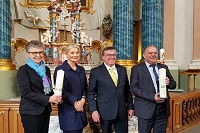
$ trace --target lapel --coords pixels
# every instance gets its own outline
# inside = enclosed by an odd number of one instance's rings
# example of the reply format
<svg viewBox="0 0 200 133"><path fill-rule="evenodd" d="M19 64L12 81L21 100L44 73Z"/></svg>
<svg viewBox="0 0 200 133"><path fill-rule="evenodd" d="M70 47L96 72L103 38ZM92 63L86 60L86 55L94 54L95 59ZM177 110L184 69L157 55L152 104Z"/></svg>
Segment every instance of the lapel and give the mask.
<svg viewBox="0 0 200 133"><path fill-rule="evenodd" d="M115 85L106 67L104 64L103 62L102 65L99 67L101 67L101 71L99 72L103 72L99 74L105 73L103 74L105 74L104 78L114 85L115 87ZM119 74L118 73L118 75L119 75ZM119 77L118 76L118 78L119 78ZM119 83L119 82L118 81L118 83Z"/></svg>
<svg viewBox="0 0 200 133"><path fill-rule="evenodd" d="M163 64L157 63L158 70L161 68L163 68L162 65Z"/></svg>
<svg viewBox="0 0 200 133"><path fill-rule="evenodd" d="M151 85L153 89L154 87L153 91L156 93L155 89L152 78L151 77L150 73L147 67L145 62L142 62L141 64L143 72L144 70L144 75L142 76L149 78L146 80L151 82L149 82ZM145 79L144 78L144 80L145 80Z"/></svg>
<svg viewBox="0 0 200 133"><path fill-rule="evenodd" d="M43 82L41 76L39 74L38 75L36 71L27 65L28 66L31 77L32 80L35 80L35 82L39 81L37 82L43 85Z"/></svg>
<svg viewBox="0 0 200 133"><path fill-rule="evenodd" d="M145 75L143 75L147 77L147 78L152 80L150 73L147 67L145 62L142 62L141 64L143 72L144 70ZM153 83L153 82L152 81L152 83Z"/></svg>
<svg viewBox="0 0 200 133"><path fill-rule="evenodd" d="M120 66L116 64L115 66L117 70L118 78L118 82L117 86L118 86L121 80L121 76L120 75L124 74L122 73L121 72Z"/></svg>

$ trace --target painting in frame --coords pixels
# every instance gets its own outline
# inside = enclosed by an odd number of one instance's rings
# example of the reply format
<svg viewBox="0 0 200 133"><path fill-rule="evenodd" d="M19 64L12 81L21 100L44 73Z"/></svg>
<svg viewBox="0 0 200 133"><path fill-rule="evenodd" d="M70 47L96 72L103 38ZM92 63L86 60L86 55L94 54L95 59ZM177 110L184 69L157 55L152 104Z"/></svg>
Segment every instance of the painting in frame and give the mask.
<svg viewBox="0 0 200 133"><path fill-rule="evenodd" d="M24 3L21 3L19 4L25 7L32 8L47 8L50 4L50 0L24 0ZM93 14L94 12L92 9L92 5L94 4L94 0L80 0L81 4L82 11L87 13L89 14ZM67 5L68 8L70 8L70 5Z"/></svg>

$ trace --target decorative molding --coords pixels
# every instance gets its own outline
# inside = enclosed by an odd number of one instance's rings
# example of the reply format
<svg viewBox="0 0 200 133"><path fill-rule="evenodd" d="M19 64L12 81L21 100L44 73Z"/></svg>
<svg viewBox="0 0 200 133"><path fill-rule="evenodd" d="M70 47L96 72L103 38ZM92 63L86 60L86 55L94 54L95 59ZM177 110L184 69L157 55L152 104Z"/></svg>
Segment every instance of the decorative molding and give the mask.
<svg viewBox="0 0 200 133"><path fill-rule="evenodd" d="M28 41L22 38L12 38L11 41L11 46L14 46L15 48L15 55L19 52L21 48L24 50L26 45L27 45Z"/></svg>
<svg viewBox="0 0 200 133"><path fill-rule="evenodd" d="M42 3L42 0L39 2L32 0L24 0L24 3L19 2L21 6L29 8L35 8L39 9L41 8L45 8L49 7L51 2L49 1L50 2L46 2L46 0L44 0ZM82 11L86 12L88 14L94 14L95 12L96 11L92 9L94 2L94 0L86 0L86 5L81 7ZM67 4L67 8L70 9L72 6L69 4Z"/></svg>
<svg viewBox="0 0 200 133"><path fill-rule="evenodd" d="M0 59L0 70L8 70L6 71L11 70L16 70L16 65L12 63L14 62L10 59Z"/></svg>
<svg viewBox="0 0 200 133"><path fill-rule="evenodd" d="M191 64L189 64L188 68L189 67L188 69L200 69L200 60L193 60L192 59Z"/></svg>

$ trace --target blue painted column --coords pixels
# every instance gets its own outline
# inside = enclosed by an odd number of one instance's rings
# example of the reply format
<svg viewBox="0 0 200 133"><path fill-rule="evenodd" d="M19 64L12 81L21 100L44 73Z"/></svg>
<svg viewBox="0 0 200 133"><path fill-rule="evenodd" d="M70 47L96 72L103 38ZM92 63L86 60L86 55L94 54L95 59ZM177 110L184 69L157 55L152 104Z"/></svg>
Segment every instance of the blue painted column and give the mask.
<svg viewBox="0 0 200 133"><path fill-rule="evenodd" d="M11 40L10 33L11 32L10 21L11 14L10 13L10 0L1 0L0 7L0 35L1 33L0 38L0 59L11 59L11 48L10 44Z"/></svg>
<svg viewBox="0 0 200 133"><path fill-rule="evenodd" d="M146 47L152 45L156 46L158 49L158 50L162 48L163 46L163 24L164 4L164 0L143 0L142 3L142 53Z"/></svg>
<svg viewBox="0 0 200 133"><path fill-rule="evenodd" d="M113 11L114 15L113 20L114 24L113 25L114 29L113 30L114 37L113 38L114 46L116 49L118 54L117 57L120 60L132 60L133 56L132 52L133 46L133 0L114 0L113 3Z"/></svg>
<svg viewBox="0 0 200 133"><path fill-rule="evenodd" d="M1 0L0 7L0 70L16 70L16 66L12 63L11 56L11 21L10 4L10 0Z"/></svg>
<svg viewBox="0 0 200 133"><path fill-rule="evenodd" d="M17 92L17 87L16 76L17 70L16 72L16 67L13 63L11 57L11 24L10 15L11 17L10 10L10 0L1 0L0 5L0 85L0 100L6 100L16 96Z"/></svg>

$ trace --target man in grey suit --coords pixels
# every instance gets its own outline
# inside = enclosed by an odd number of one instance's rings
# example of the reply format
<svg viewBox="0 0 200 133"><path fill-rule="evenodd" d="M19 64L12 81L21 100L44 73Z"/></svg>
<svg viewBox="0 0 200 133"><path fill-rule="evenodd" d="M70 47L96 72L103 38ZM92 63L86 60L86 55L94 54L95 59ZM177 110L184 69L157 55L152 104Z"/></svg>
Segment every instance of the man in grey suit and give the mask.
<svg viewBox="0 0 200 133"><path fill-rule="evenodd" d="M130 84L130 88L131 92L135 95L134 106L134 112L136 117L137 115L138 119L138 127L139 133L151 133L151 129L153 128L153 132L156 133L166 133L167 121L170 114L169 103L169 95L167 91L168 98L164 99L159 98L159 88L157 83L158 79L158 71L161 67L166 69L166 88L169 89L175 89L176 87L176 83L173 78L167 66L163 64L157 63L158 55L158 51L156 47L154 46L148 46L145 50L143 54L144 60L145 58L144 62L132 67L131 71Z"/></svg>
<svg viewBox="0 0 200 133"><path fill-rule="evenodd" d="M92 119L96 122L100 122L102 130L102 133L111 133L112 131L112 125L114 124L115 129L115 133L128 133L128 116L131 117L133 116L133 104L132 97L130 92L130 88L127 76L127 72L125 67L115 64L116 62L116 50L112 47L107 47L103 49L102 54L102 59L104 62L99 66L91 70L89 81L89 85L88 87L87 94L89 109L92 114Z"/></svg>

